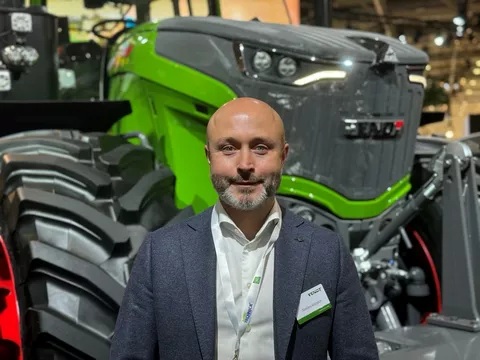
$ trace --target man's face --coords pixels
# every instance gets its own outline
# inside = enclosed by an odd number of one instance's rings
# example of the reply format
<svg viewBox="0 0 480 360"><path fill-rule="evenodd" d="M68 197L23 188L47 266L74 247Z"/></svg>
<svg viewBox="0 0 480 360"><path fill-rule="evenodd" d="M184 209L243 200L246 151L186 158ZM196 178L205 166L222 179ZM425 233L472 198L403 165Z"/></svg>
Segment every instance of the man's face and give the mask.
<svg viewBox="0 0 480 360"><path fill-rule="evenodd" d="M284 163L288 149L288 145L284 144L282 134L283 129L278 125L278 121L274 122L272 113L264 115L239 112L231 116L216 120L209 137L209 143L206 149L209 158L212 183L222 201L234 208L241 210L252 210L264 203L268 198L274 196L278 188Z"/></svg>

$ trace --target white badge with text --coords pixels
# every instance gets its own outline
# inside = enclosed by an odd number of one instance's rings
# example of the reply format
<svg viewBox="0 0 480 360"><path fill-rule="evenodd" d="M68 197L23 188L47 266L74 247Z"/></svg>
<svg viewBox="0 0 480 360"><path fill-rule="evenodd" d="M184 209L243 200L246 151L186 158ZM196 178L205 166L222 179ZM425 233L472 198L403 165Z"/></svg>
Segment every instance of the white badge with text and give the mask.
<svg viewBox="0 0 480 360"><path fill-rule="evenodd" d="M332 307L323 286L320 284L302 293L301 295L299 307L297 313L297 319L299 324L302 324L315 317L319 315Z"/></svg>

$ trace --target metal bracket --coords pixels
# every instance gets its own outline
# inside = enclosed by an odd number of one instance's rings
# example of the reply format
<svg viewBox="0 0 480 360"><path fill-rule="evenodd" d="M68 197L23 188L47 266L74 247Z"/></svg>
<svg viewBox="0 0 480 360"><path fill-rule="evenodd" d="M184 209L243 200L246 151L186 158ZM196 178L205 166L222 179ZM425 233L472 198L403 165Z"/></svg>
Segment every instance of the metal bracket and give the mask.
<svg viewBox="0 0 480 360"><path fill-rule="evenodd" d="M477 187L474 159L470 156L462 157L450 152L444 158L443 200L442 257L442 312L432 314L426 319L429 324L475 332L480 332L479 302L480 298L480 210L478 202Z"/></svg>
<svg viewBox="0 0 480 360"><path fill-rule="evenodd" d="M136 132L131 132L120 135L126 140L134 138L140 139L139 140L142 146L150 150L153 150L153 148L150 143L147 136L143 133L138 131Z"/></svg>

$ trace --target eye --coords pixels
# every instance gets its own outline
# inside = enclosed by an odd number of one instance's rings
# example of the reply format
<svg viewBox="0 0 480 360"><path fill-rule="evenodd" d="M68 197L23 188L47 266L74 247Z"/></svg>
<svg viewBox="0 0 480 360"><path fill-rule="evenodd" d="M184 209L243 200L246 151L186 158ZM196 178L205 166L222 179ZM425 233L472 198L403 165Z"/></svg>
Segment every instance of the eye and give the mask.
<svg viewBox="0 0 480 360"><path fill-rule="evenodd" d="M235 150L235 148L231 145L226 145L221 148L223 152L231 152Z"/></svg>
<svg viewBox="0 0 480 360"><path fill-rule="evenodd" d="M255 151L260 153L264 153L268 151L268 147L264 145L256 145L254 148Z"/></svg>

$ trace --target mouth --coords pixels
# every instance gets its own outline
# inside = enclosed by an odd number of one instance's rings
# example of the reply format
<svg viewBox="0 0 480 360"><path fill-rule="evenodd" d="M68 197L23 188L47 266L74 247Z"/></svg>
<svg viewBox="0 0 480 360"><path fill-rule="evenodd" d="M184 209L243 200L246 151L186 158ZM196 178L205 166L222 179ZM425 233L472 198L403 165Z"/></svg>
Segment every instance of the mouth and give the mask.
<svg viewBox="0 0 480 360"><path fill-rule="evenodd" d="M235 182L234 185L242 187L248 187L255 186L260 184L260 182Z"/></svg>

